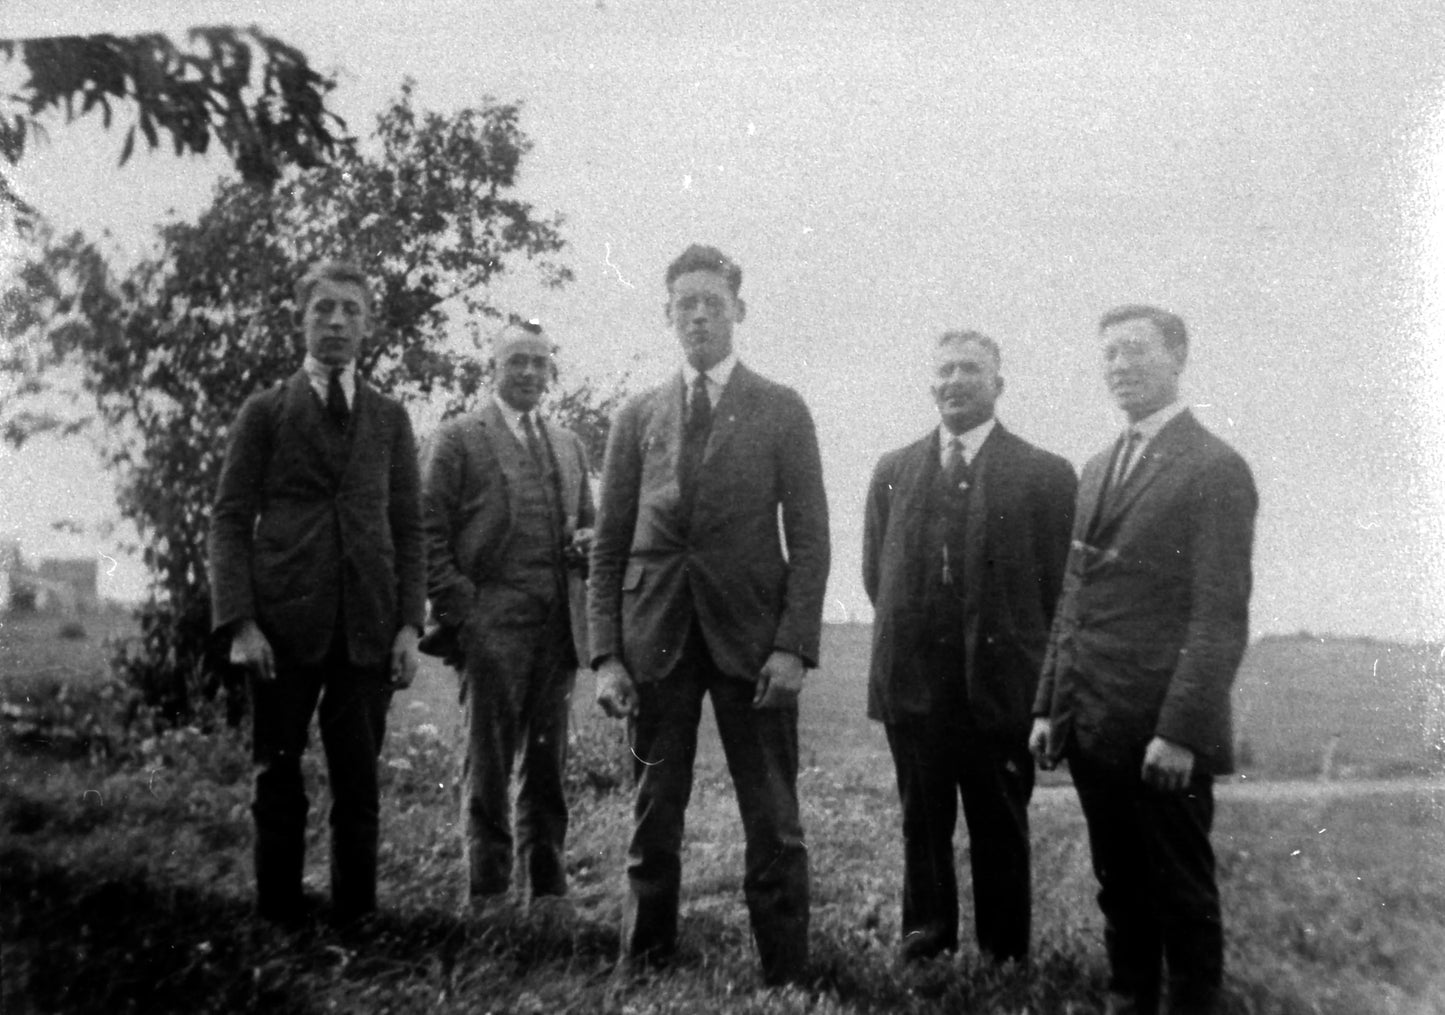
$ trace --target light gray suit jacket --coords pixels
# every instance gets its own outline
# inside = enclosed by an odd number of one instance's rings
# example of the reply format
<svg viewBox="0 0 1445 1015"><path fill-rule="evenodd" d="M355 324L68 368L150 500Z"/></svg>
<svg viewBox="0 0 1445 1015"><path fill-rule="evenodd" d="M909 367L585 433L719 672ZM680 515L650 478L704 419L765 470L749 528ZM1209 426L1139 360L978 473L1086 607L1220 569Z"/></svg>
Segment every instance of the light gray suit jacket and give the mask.
<svg viewBox="0 0 1445 1015"><path fill-rule="evenodd" d="M434 617L445 633L428 635L426 651L449 658L453 647L447 633L455 632L470 614L481 586L494 574L508 550L516 509L499 456L499 445L519 443L494 401L488 400L480 410L450 420L438 430L429 448L423 472L423 518L427 556L427 585ZM570 540L577 529L593 525L594 513L585 448L578 436L545 418L541 422L542 436L552 449L558 472L564 523L563 540ZM585 640L585 587L580 577L568 577L575 645L579 660L588 658Z"/></svg>

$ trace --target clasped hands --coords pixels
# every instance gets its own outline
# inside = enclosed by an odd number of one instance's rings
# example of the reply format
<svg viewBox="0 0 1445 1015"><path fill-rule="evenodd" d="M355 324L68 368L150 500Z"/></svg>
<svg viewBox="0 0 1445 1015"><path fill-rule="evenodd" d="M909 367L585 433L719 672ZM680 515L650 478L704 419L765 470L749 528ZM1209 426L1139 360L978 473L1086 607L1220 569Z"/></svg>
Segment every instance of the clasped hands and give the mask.
<svg viewBox="0 0 1445 1015"><path fill-rule="evenodd" d="M1141 771L1141 778L1146 785L1162 791L1182 791L1190 784L1194 769L1194 755L1192 750L1155 735L1147 745ZM1030 732L1028 746L1039 768L1046 771L1054 768L1052 744L1053 730L1049 718L1036 717Z"/></svg>
<svg viewBox="0 0 1445 1015"><path fill-rule="evenodd" d="M769 655L760 671L752 704L755 709L784 708L795 703L803 685L805 670L801 657L794 653L776 650ZM598 667L596 673L596 701L605 714L613 718L625 718L636 714L638 700L636 685L624 664L616 656L609 656Z"/></svg>
<svg viewBox="0 0 1445 1015"><path fill-rule="evenodd" d="M275 657L268 640L252 618L242 621L233 636L229 656L230 663L251 673L263 683L275 680ZM412 684L419 665L418 632L411 625L403 625L394 638L389 661L389 684L392 689L406 689Z"/></svg>

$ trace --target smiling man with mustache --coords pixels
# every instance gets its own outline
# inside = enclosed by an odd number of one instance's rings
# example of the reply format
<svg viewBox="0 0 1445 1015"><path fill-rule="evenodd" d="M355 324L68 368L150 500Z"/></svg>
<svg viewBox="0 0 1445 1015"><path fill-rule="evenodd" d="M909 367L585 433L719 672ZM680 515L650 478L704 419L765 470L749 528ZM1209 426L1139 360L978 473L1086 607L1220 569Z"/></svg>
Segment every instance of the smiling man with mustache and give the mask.
<svg viewBox="0 0 1445 1015"><path fill-rule="evenodd" d="M1075 489L1074 472L1066 460L1028 444L996 422L993 409L1004 388L998 343L977 331L948 331L933 344L931 390L942 422L918 441L882 457L875 471L866 506L863 578L876 611L868 712L884 724L895 765L903 815L904 873L901 959L920 961L957 947L959 915L953 840L960 796L970 843L976 933L980 950L988 959L1024 961L1029 949L1031 897L1027 808L1035 778L1026 744L1030 712L1067 551Z"/></svg>

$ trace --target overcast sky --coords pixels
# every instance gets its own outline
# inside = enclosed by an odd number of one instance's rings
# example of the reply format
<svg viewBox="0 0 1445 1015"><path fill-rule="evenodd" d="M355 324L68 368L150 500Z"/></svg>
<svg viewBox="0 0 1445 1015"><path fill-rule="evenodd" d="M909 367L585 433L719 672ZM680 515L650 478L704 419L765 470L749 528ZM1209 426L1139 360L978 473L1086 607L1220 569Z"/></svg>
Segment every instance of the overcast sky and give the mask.
<svg viewBox="0 0 1445 1015"><path fill-rule="evenodd" d="M576 283L551 293L520 280L503 291L510 308L549 324L572 378L632 370L634 387L663 379L678 360L661 313L663 268L690 241L715 242L742 264L749 315L737 334L743 360L802 392L818 421L835 538L829 618L868 617L859 571L863 493L877 456L917 437L935 422L925 371L929 338L947 327L979 327L1002 343L1007 388L998 410L1004 425L1080 465L1121 426L1102 386L1094 333L1099 313L1120 302L1152 301L1181 313L1193 333L1184 391L1202 419L1251 462L1262 497L1255 556L1254 633L1309 631L1445 638L1445 354L1445 17L1437 3L1243 2L1162 6L1145 0L972 5L903 2L835 4L613 2L400 4L361 0L286 13L251 4L108 5L53 15L36 0L0 35L255 22L296 45L339 80L332 104L360 134L408 74L423 106L449 111L488 96L524 103L523 125L536 147L524 163L521 193L542 211L562 211ZM20 192L61 225L111 231L118 259L140 254L169 208L191 217L225 163L147 154L118 170L119 133L52 124L50 145L32 149L11 176ZM53 517L104 515L108 483L81 450L42 446L21 456L0 452L0 525L39 549Z"/></svg>

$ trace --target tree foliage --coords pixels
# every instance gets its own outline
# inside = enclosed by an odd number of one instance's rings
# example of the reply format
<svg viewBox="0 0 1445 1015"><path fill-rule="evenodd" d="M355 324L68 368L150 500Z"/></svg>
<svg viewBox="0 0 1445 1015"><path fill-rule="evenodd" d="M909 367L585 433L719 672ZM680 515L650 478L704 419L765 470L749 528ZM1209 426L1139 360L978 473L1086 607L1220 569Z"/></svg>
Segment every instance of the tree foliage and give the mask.
<svg viewBox="0 0 1445 1015"><path fill-rule="evenodd" d="M0 295L7 327L30 326L24 348L40 367L76 361L110 444L108 456L120 479L119 509L141 532L144 560L156 579L151 600L142 609L143 639L119 665L174 716L216 692L216 669L204 659L210 610L205 551L210 506L230 424L246 396L291 374L303 355L290 286L303 266L323 256L356 260L374 282L376 333L357 361L360 371L377 387L410 402L425 400L446 416L474 406L489 381L489 362L478 346L483 322L503 315L489 300L488 285L519 261L532 262L545 285L564 285L571 273L553 259L563 246L559 217L541 217L513 193L529 141L519 127L517 106L490 102L449 115L418 111L409 82L378 118L371 145L343 140L330 163L309 171L289 171L270 192L235 180L223 181L197 222L176 222L160 229L160 253L119 279L110 277L94 247L76 235L51 244L32 263L31 293ZM598 458L608 415L618 395L601 396L585 384L556 398L559 415L591 437ZM22 425L8 435L24 438Z"/></svg>
<svg viewBox="0 0 1445 1015"><path fill-rule="evenodd" d="M257 28L206 27L189 30L184 50L161 34L72 36L0 41L0 53L23 64L30 75L18 92L9 95L11 110L0 114L0 157L17 164L31 139L42 133L41 116L64 111L66 123L96 112L109 130L118 106L134 110L134 119L121 142L120 161L123 165L133 154L138 136L151 150L168 141L176 153L206 154L213 139L229 154L243 180L269 188L280 179L286 166L315 167L330 157L346 125L324 106L334 82L312 69L303 53Z"/></svg>

